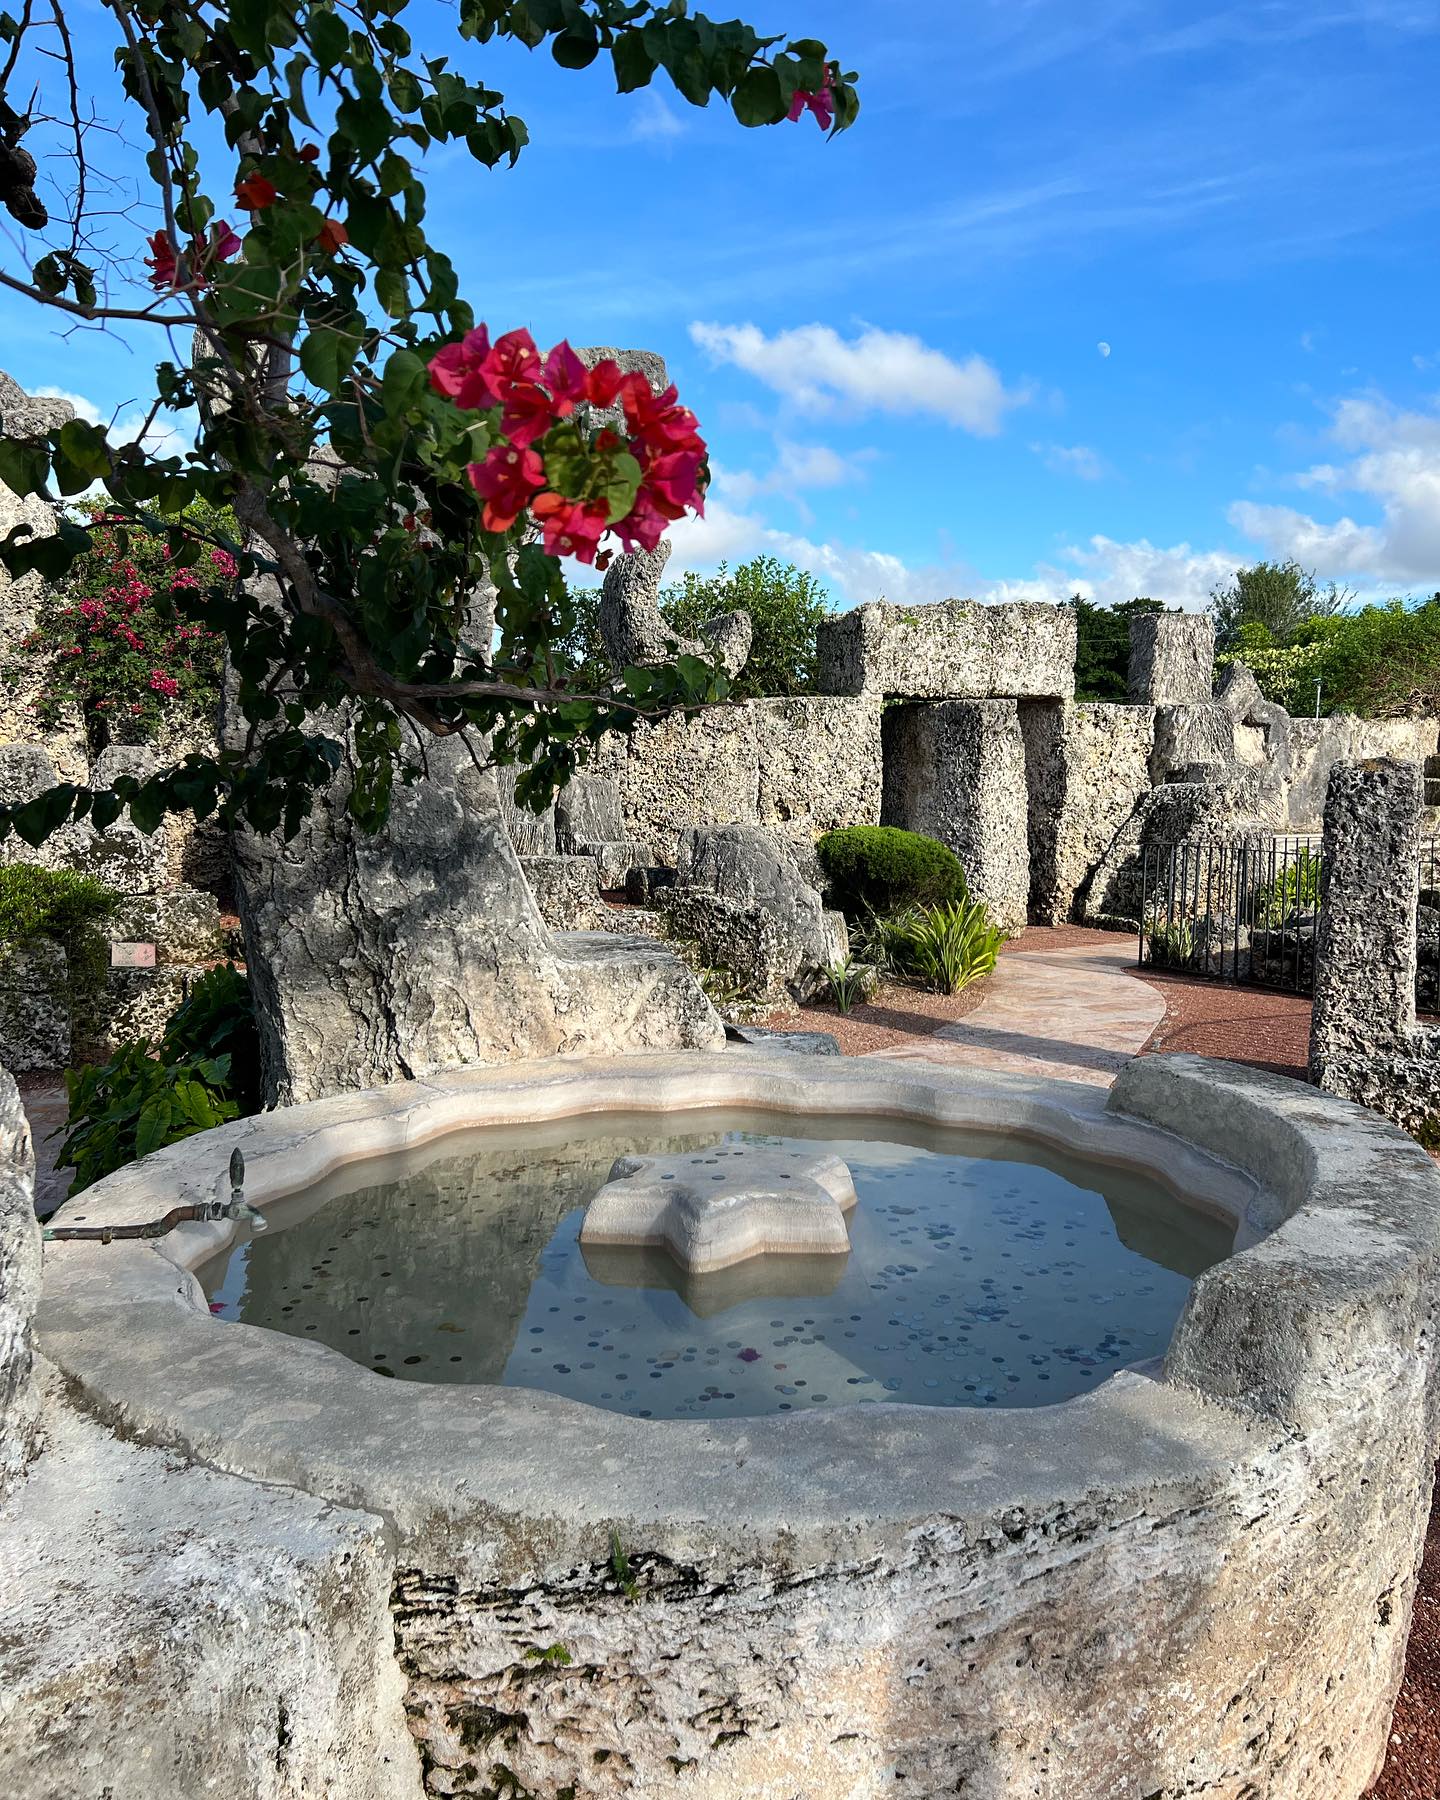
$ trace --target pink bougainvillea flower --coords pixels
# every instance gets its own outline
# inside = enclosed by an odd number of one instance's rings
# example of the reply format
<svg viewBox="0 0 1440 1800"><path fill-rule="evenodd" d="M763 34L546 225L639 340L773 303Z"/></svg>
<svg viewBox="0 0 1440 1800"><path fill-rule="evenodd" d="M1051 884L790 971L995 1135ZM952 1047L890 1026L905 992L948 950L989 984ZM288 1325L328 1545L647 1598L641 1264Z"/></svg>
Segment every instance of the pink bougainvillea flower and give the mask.
<svg viewBox="0 0 1440 1800"><path fill-rule="evenodd" d="M238 254L242 247L242 241L227 221L222 220L213 227L209 256L210 261L222 261L227 260Z"/></svg>
<svg viewBox="0 0 1440 1800"><path fill-rule="evenodd" d="M547 554L573 556L583 563L594 563L599 541L606 529L608 521L608 505L603 499L588 501L573 500L549 491L536 496L530 511L543 527L543 547Z"/></svg>
<svg viewBox="0 0 1440 1800"><path fill-rule="evenodd" d="M819 90L814 92L798 88L793 95L787 117L791 122L798 121L808 111L814 115L822 130L828 132L833 124L834 114L834 97L830 79L830 73L827 67L826 79Z"/></svg>
<svg viewBox="0 0 1440 1800"><path fill-rule="evenodd" d="M494 406L499 398L486 372L491 353L491 345L487 327L482 324L466 334L460 343L446 346L433 357L428 366L431 385L436 392L455 401L461 408L476 409Z"/></svg>
<svg viewBox="0 0 1440 1800"><path fill-rule="evenodd" d="M645 475L645 487L660 510L672 509L671 519L679 519L688 508L703 516L703 472L706 466L703 452L680 450L656 457L650 462Z"/></svg>
<svg viewBox="0 0 1440 1800"><path fill-rule="evenodd" d="M544 362L544 380L554 403L554 416L558 418L568 417L576 405L588 399L587 369L567 340L562 339L549 353Z"/></svg>
<svg viewBox="0 0 1440 1800"><path fill-rule="evenodd" d="M532 450L505 444L492 447L483 462L468 464L467 475L472 485L484 501L483 522L487 531L507 531L543 484L545 473L543 459Z"/></svg>
<svg viewBox="0 0 1440 1800"><path fill-rule="evenodd" d="M150 689L168 698L174 698L178 693L178 683L175 678L160 670L156 669L151 671L149 682Z"/></svg>
<svg viewBox="0 0 1440 1800"><path fill-rule="evenodd" d="M616 534L627 552L638 550L654 551L672 521L669 515L657 507L651 493L642 485L629 514L615 525Z"/></svg>
<svg viewBox="0 0 1440 1800"><path fill-rule="evenodd" d="M558 415L550 396L534 382L517 381L510 384L505 399L501 428L506 437L518 448L528 447L547 432Z"/></svg>

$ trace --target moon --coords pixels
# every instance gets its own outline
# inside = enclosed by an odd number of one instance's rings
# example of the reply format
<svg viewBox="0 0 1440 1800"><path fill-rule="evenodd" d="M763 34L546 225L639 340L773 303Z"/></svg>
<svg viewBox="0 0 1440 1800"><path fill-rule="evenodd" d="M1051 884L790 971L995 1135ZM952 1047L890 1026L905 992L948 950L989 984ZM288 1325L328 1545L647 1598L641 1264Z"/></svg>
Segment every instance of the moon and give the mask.
<svg viewBox="0 0 1440 1800"><path fill-rule="evenodd" d="M1106 341L1102 340L1096 345L1099 355L1103 358L1109 358L1111 354L1111 345Z"/></svg>

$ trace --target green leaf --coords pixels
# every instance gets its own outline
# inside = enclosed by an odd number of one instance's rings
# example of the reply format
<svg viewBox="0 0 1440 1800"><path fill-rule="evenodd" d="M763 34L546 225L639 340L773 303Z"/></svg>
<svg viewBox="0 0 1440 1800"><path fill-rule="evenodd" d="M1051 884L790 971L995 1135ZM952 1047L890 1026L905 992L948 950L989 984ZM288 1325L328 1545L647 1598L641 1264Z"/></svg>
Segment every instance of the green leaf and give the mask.
<svg viewBox="0 0 1440 1800"><path fill-rule="evenodd" d="M576 70L588 67L598 55L600 46L592 24L585 20L588 30L578 24L559 34L553 41L552 54L556 63L565 68Z"/></svg>
<svg viewBox="0 0 1440 1800"><path fill-rule="evenodd" d="M413 351L403 349L391 354L383 373L381 395L386 411L393 415L404 412L428 390L428 372L426 362Z"/></svg>
<svg viewBox="0 0 1440 1800"><path fill-rule="evenodd" d="M784 93L778 74L770 66L760 66L750 70L736 87L731 106L738 121L746 127L757 127L776 123L785 118L792 97Z"/></svg>
<svg viewBox="0 0 1440 1800"><path fill-rule="evenodd" d="M358 334L348 333L329 327L313 328L301 341L298 354L301 369L308 380L328 394L333 394L340 390L353 365L361 341Z"/></svg>
<svg viewBox="0 0 1440 1800"><path fill-rule="evenodd" d="M648 49L642 33L635 30L627 30L616 37L611 52L617 83L617 92L624 93L635 91L648 85L653 77L655 62Z"/></svg>
<svg viewBox="0 0 1440 1800"><path fill-rule="evenodd" d="M168 1142L173 1113L171 1096L167 1093L161 1093L148 1100L140 1111L136 1128L136 1157L141 1159Z"/></svg>
<svg viewBox="0 0 1440 1800"><path fill-rule="evenodd" d="M381 267L375 272L374 285L376 299L392 319L406 318L410 310L408 284L403 273L393 268Z"/></svg>

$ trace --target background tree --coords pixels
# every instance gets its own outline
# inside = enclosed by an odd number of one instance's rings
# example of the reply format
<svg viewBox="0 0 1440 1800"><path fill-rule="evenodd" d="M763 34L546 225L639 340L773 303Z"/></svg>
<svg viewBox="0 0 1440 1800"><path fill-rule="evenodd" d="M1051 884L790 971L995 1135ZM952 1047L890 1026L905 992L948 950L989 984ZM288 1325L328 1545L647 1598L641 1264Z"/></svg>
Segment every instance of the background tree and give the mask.
<svg viewBox="0 0 1440 1800"><path fill-rule="evenodd" d="M1076 594L1070 602L1077 619L1076 699L1086 701L1124 702L1128 696L1129 623L1135 615L1165 612L1162 602L1143 596L1105 608Z"/></svg>
<svg viewBox="0 0 1440 1800"><path fill-rule="evenodd" d="M1309 619L1340 614L1354 601L1354 594L1333 582L1320 586L1313 571L1307 571L1291 558L1281 562L1262 561L1250 567L1237 569L1231 579L1212 590L1210 611L1215 622L1217 644L1223 649L1232 648L1243 625L1263 626L1276 645L1289 644L1298 628Z"/></svg>
<svg viewBox="0 0 1440 1800"><path fill-rule="evenodd" d="M661 590L660 611L678 632L694 638L704 622L737 607L750 613L754 637L745 667L731 683L732 696L740 699L813 693L817 687L817 629L831 609L826 589L815 575L772 557L760 556L738 566L732 574L722 562L713 578L687 573L680 583Z"/></svg>
<svg viewBox="0 0 1440 1800"><path fill-rule="evenodd" d="M119 326L160 340L147 427L167 409L198 408L194 451L169 456L79 419L32 437L0 437L0 479L16 492L60 500L101 486L122 557L127 531L155 538L197 581L160 598L179 618L225 638L245 741L99 792L64 784L0 817L33 844L71 817L109 824L124 807L147 830L170 808L293 830L341 758L330 717L348 718L352 811L367 825L384 818L397 769L409 776L428 737L461 735L477 757L522 764L521 798L540 800L602 734L659 711L725 694L723 676L696 657L592 691L560 650L574 622L558 556L604 557L603 541L644 544L704 496L705 445L676 397L588 381L563 344L542 360L525 333L488 337L427 225L421 158L453 145L487 168L516 161L529 133L475 70L484 45L508 37L577 70L605 58L621 93L665 75L694 106L719 96L746 127L813 116L826 132L847 128L859 112L854 83L817 39L788 40L690 12L682 0L461 0L449 23L426 11L423 48L410 38L407 0L111 0L85 20L87 42L108 22L134 133L145 139L145 183L132 206L116 206L131 176L122 144L86 107L65 0L27 0L19 18L0 14L0 102L10 106L0 198L26 240L25 265L0 268L0 284L73 325ZM36 539L19 526L0 548L5 567L59 581L91 547L92 524L64 518L55 537ZM488 579L498 591L494 645L471 631L470 597ZM196 503L235 514L235 535L194 525ZM61 211L52 217L33 165L60 170ZM234 560L234 579L211 580L203 561L212 547Z"/></svg>

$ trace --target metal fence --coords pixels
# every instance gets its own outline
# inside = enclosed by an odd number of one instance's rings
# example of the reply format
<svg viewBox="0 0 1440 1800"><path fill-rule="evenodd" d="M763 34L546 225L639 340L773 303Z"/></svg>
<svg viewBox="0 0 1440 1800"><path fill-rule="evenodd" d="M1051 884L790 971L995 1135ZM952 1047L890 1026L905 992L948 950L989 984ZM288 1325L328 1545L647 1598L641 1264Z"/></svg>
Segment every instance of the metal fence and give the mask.
<svg viewBox="0 0 1440 1800"><path fill-rule="evenodd" d="M1315 927L1319 906L1320 852L1318 838L1257 836L1234 840L1147 846L1142 858L1139 949L1140 965L1172 969L1219 980L1247 982L1299 993L1313 992Z"/></svg>
<svg viewBox="0 0 1440 1800"><path fill-rule="evenodd" d="M1252 837L1235 840L1148 846L1141 861L1139 963L1216 980L1246 983L1307 995L1313 993L1316 928L1320 907L1321 846L1318 836ZM1429 838L1420 850L1416 1006L1420 1013L1440 1016L1440 838Z"/></svg>

